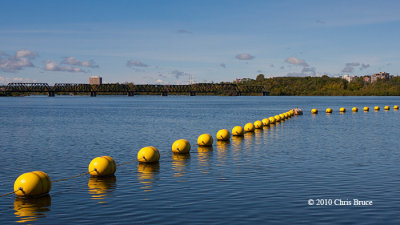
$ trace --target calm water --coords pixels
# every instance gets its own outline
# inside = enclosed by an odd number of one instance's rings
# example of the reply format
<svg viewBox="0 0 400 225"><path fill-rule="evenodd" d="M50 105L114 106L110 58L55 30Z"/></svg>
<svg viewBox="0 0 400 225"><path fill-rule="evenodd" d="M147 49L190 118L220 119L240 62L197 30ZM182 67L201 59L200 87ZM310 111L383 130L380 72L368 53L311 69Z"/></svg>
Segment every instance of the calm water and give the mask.
<svg viewBox="0 0 400 225"><path fill-rule="evenodd" d="M400 148L399 129L400 111L383 111L383 105L400 105L400 97L218 97L188 96L82 97L52 97L0 98L0 194L12 191L15 179L22 173L37 170L45 171L53 181L86 172L89 162L97 156L110 155L119 163L134 160L139 149L145 146L154 145L161 151L160 164L142 166L136 162L118 167L115 178L99 179L91 178L87 175L62 182L54 183L49 197L33 200L18 199L13 195L0 198L0 225L18 222L49 224L201 224L243 224L256 223L299 224L322 223L400 224ZM199 148L195 145L197 137L203 133L210 133L214 136L219 129L231 129L236 126L284 112L296 106L305 109L305 114L240 139L233 139L229 144L215 143L212 149ZM308 199L339 199L351 201L355 199L373 201L373 206L308 206ZM184 137L193 144L190 156L173 155L170 149L173 142ZM327 115L323 112L328 106L334 109L333 115ZM318 108L321 112L315 116L310 114L310 108ZM338 114L339 107L347 107L348 113ZM369 106L371 111L367 113L362 112L362 106ZM358 113L351 113L352 106L360 107ZM373 112L374 105L380 105L381 111Z"/></svg>

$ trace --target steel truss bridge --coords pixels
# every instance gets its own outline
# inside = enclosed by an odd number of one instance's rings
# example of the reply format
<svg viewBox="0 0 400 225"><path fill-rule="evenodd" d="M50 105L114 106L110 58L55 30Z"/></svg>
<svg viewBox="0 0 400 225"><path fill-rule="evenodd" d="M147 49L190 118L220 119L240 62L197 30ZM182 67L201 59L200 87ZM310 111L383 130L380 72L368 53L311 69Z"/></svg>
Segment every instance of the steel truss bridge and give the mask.
<svg viewBox="0 0 400 225"><path fill-rule="evenodd" d="M13 95L13 93L34 94L41 94L46 93L49 97L53 97L57 94L72 94L87 93L94 97L98 94L125 94L129 96L133 96L136 94L159 94L166 97L169 94L175 94L195 96L197 94L224 94L240 96L241 95L261 95L265 96L270 94L263 86L251 86L232 84L224 84L202 83L187 85L145 85L123 84L113 83L115 84L106 84L96 85L72 83L57 83L51 86L46 83L10 83L5 86L0 86L0 95L7 96Z"/></svg>

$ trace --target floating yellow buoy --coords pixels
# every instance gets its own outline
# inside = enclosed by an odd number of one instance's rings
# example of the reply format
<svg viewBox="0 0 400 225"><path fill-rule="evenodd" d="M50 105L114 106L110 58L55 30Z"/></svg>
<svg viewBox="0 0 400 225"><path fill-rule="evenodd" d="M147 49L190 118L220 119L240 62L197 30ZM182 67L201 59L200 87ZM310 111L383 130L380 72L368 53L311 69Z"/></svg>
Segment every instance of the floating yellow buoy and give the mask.
<svg viewBox="0 0 400 225"><path fill-rule="evenodd" d="M332 108L327 108L326 111L326 113L332 113L333 109L332 111Z"/></svg>
<svg viewBox="0 0 400 225"><path fill-rule="evenodd" d="M357 107L353 107L352 110L352 112L358 112L358 108Z"/></svg>
<svg viewBox="0 0 400 225"><path fill-rule="evenodd" d="M222 129L223 130L219 130L217 133L217 140L224 141L230 140L230 134L228 130L226 129Z"/></svg>
<svg viewBox="0 0 400 225"><path fill-rule="evenodd" d="M247 123L244 127L244 131L247 132L254 132L255 129L253 123Z"/></svg>
<svg viewBox="0 0 400 225"><path fill-rule="evenodd" d="M185 154L189 153L191 148L190 142L185 139L178 139L180 140L176 140L172 145L172 152L176 153Z"/></svg>
<svg viewBox="0 0 400 225"><path fill-rule="evenodd" d="M285 118L283 114L279 114L278 116L280 117L281 121L285 120Z"/></svg>
<svg viewBox="0 0 400 225"><path fill-rule="evenodd" d="M270 117L268 118L270 122L270 124L275 124L276 120L275 117Z"/></svg>
<svg viewBox="0 0 400 225"><path fill-rule="evenodd" d="M384 109L385 110L390 110L390 107L389 106L385 106Z"/></svg>
<svg viewBox="0 0 400 225"><path fill-rule="evenodd" d="M399 108L399 106L398 105L394 105L393 109L396 110L400 109Z"/></svg>
<svg viewBox="0 0 400 225"><path fill-rule="evenodd" d="M374 109L375 111L379 111L380 109L380 107L379 106L375 106Z"/></svg>
<svg viewBox="0 0 400 225"><path fill-rule="evenodd" d="M287 114L286 112L282 114L284 115L287 120L289 117L288 113Z"/></svg>
<svg viewBox="0 0 400 225"><path fill-rule="evenodd" d="M366 112L369 111L369 107L364 107L363 110L364 111Z"/></svg>
<svg viewBox="0 0 400 225"><path fill-rule="evenodd" d="M102 157L97 157L92 160L89 165L88 170L91 176L99 176L97 177L113 175L115 173L116 169L116 165L115 161L112 157L108 156L100 156Z"/></svg>
<svg viewBox="0 0 400 225"><path fill-rule="evenodd" d="M338 110L342 113L346 112L346 108L343 108L343 107Z"/></svg>
<svg viewBox="0 0 400 225"><path fill-rule="evenodd" d="M203 134L199 136L197 142L199 146L211 146L213 143L213 139L211 135L209 134Z"/></svg>
<svg viewBox="0 0 400 225"><path fill-rule="evenodd" d="M240 126L235 126L232 130L232 135L235 136L243 136L244 132L243 133L243 128Z"/></svg>
<svg viewBox="0 0 400 225"><path fill-rule="evenodd" d="M279 115L276 115L274 116L275 120L276 123L281 121L281 119Z"/></svg>
<svg viewBox="0 0 400 225"><path fill-rule="evenodd" d="M270 124L270 120L268 118L264 118L262 121L263 125L265 126L269 126Z"/></svg>
<svg viewBox="0 0 400 225"><path fill-rule="evenodd" d="M24 173L17 178L14 184L14 191L17 196L27 197L31 197L43 195L48 194L51 188L51 181L48 175L45 173L41 171L34 171L32 172Z"/></svg>
<svg viewBox="0 0 400 225"><path fill-rule="evenodd" d="M254 122L254 125L255 129L260 129L264 126L263 125L262 121L258 120Z"/></svg>
<svg viewBox="0 0 400 225"><path fill-rule="evenodd" d="M160 158L160 154L157 148L153 146L148 146L143 148L138 152L137 157L138 161L140 162L147 163L158 162Z"/></svg>
<svg viewBox="0 0 400 225"><path fill-rule="evenodd" d="M312 115L313 114L317 114L318 113L318 109L315 109L315 108L311 110Z"/></svg>

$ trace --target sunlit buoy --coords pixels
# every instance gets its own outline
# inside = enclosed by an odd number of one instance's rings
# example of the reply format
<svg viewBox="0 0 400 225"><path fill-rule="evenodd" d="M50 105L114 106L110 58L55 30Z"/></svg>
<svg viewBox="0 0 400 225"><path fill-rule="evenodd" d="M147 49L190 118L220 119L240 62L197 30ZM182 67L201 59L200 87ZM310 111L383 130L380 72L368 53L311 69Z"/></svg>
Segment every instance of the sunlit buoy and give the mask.
<svg viewBox="0 0 400 225"><path fill-rule="evenodd" d="M385 110L390 110L390 107L389 106L385 106L384 109Z"/></svg>
<svg viewBox="0 0 400 225"><path fill-rule="evenodd" d="M332 108L327 108L326 111L326 113L332 113L333 109L332 111Z"/></svg>
<svg viewBox="0 0 400 225"><path fill-rule="evenodd" d="M203 134L199 136L197 142L199 146L211 146L213 143L213 137L209 134Z"/></svg>
<svg viewBox="0 0 400 225"><path fill-rule="evenodd" d="M228 130L226 129L222 129L218 131L216 137L217 135L217 140L221 141L225 141L230 140L230 134Z"/></svg>
<svg viewBox="0 0 400 225"><path fill-rule="evenodd" d="M254 128L256 129L260 129L264 126L263 125L262 121L258 120L254 122Z"/></svg>
<svg viewBox="0 0 400 225"><path fill-rule="evenodd" d="M157 148L153 146L148 146L143 148L138 152L137 157L138 161L144 163L149 163L158 162L160 158L160 154Z"/></svg>
<svg viewBox="0 0 400 225"><path fill-rule="evenodd" d="M244 127L244 131L247 132L254 132L255 128L253 124L254 123L247 123Z"/></svg>
<svg viewBox="0 0 400 225"><path fill-rule="evenodd" d="M364 111L366 112L369 111L369 107L364 107L363 110Z"/></svg>
<svg viewBox="0 0 400 225"><path fill-rule="evenodd" d="M289 117L288 113L287 114L286 112L282 114L284 115L287 120Z"/></svg>
<svg viewBox="0 0 400 225"><path fill-rule="evenodd" d="M275 124L276 120L275 117L270 117L268 118L270 122L270 124Z"/></svg>
<svg viewBox="0 0 400 225"><path fill-rule="evenodd" d="M102 157L97 157L92 160L89 165L88 170L91 176L99 176L97 177L113 175L115 173L116 169L116 165L115 161L112 157L108 156L100 156Z"/></svg>
<svg viewBox="0 0 400 225"><path fill-rule="evenodd" d="M244 132L243 133L243 128L240 126L235 126L232 130L232 135L235 136L243 136Z"/></svg>
<svg viewBox="0 0 400 225"><path fill-rule="evenodd" d="M14 183L14 191L17 196L26 197L33 197L38 196L45 195L49 193L51 188L51 181L49 177L45 172L39 171L35 171L31 172L25 173L19 176Z"/></svg>
<svg viewBox="0 0 400 225"><path fill-rule="evenodd" d="M339 109L340 113L342 113L346 112L346 108L343 108L343 107Z"/></svg>
<svg viewBox="0 0 400 225"><path fill-rule="evenodd" d="M185 139L178 139L180 140L176 140L172 145L172 152L176 153L185 154L189 153L191 148L190 142Z"/></svg>
<svg viewBox="0 0 400 225"><path fill-rule="evenodd" d="M275 118L275 122L280 122L281 120L280 116L279 115L275 115L274 118Z"/></svg>
<svg viewBox="0 0 400 225"><path fill-rule="evenodd" d="M264 118L262 121L263 125L265 126L269 126L270 124L270 120L268 118Z"/></svg>
<svg viewBox="0 0 400 225"><path fill-rule="evenodd" d="M282 114L277 115L280 117L281 121L284 121L285 119L284 115Z"/></svg>
<svg viewBox="0 0 400 225"><path fill-rule="evenodd" d="M396 110L400 109L399 108L399 106L398 105L394 105L393 109Z"/></svg>
<svg viewBox="0 0 400 225"><path fill-rule="evenodd" d="M318 109L313 108L311 111L312 114L317 114L318 113Z"/></svg>
<svg viewBox="0 0 400 225"><path fill-rule="evenodd" d="M375 111L379 111L380 109L380 107L379 106L375 106L374 109Z"/></svg>
<svg viewBox="0 0 400 225"><path fill-rule="evenodd" d="M358 108L357 107L353 107L352 110L352 112L358 112Z"/></svg>

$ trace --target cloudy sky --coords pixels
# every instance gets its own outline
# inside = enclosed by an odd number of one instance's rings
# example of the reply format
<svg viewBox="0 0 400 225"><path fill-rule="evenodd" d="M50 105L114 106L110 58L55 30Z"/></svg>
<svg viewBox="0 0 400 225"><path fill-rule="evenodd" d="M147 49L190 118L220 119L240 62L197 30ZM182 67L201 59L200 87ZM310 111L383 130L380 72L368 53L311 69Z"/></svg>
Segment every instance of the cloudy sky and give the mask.
<svg viewBox="0 0 400 225"><path fill-rule="evenodd" d="M90 75L101 75L105 82L122 82L183 84L188 83L190 76L195 82L228 81L243 77L254 77L260 73L270 76L318 76L324 74L334 76L346 74L359 75L384 71L394 74L400 73L400 1L368 1L340 0L330 1L310 0L272 1L262 0L240 1L232 0L156 1L150 0L108 1L26 1L2 0L0 4L0 84L13 81L60 82L80 83L88 81Z"/></svg>

